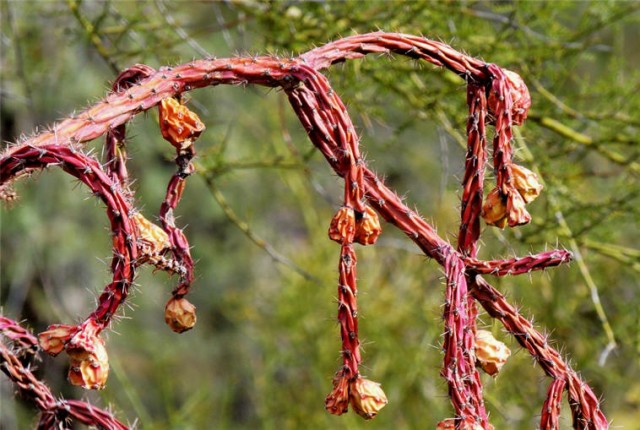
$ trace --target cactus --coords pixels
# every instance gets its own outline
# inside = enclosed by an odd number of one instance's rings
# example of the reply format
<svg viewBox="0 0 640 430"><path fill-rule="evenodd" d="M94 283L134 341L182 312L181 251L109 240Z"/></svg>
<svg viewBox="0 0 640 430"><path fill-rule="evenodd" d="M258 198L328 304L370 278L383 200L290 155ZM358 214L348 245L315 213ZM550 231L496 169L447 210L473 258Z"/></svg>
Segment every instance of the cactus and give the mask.
<svg viewBox="0 0 640 430"><path fill-rule="evenodd" d="M15 199L9 187L17 178L49 166L57 166L84 183L106 205L113 238L112 281L99 297L97 307L80 326L52 326L40 336L40 347L53 355L65 350L71 358L70 381L91 389L103 387L109 367L100 335L127 296L138 266L148 263L179 276L179 282L167 304L165 318L175 332L189 330L195 323L195 307L185 299L195 278L187 237L175 223L173 213L180 201L188 177L193 173L194 142L205 126L181 101L182 94L203 87L225 84L258 85L282 89L310 139L344 183L343 205L329 225L329 238L339 243L338 318L340 327L342 364L334 376L333 391L325 399L326 410L334 414L346 413L350 404L356 413L370 420L388 403L380 384L364 378L358 369L361 363L356 280L356 244L373 245L381 231L378 216L405 233L423 253L443 267L446 279L444 304L444 358L441 374L447 383L455 417L441 421L443 428L493 429L485 409L478 367L497 373L509 354L476 328L478 303L526 349L552 380L541 416L541 428L558 428L561 397L567 391L574 428L604 429L609 427L595 394L538 331L483 276L519 275L569 262L572 254L562 249L517 258L488 261L477 259L477 243L480 237L480 219L499 227L515 227L531 221L526 207L542 190L535 174L512 162L512 128L523 123L531 103L526 85L519 75L463 54L443 43L412 35L380 32L344 37L291 59L268 56L200 60L157 70L138 64L120 73L107 97L89 108L7 148L0 156L0 198ZM455 72L467 84L467 153L462 189L458 242L455 246L437 234L434 228L411 209L368 168L360 152L358 136L343 102L321 71L343 61L360 58L371 53L393 53L428 62ZM175 148L177 171L170 179L159 214L161 226L153 225L136 211L126 168L125 127L130 118L159 105L161 134ZM42 412L41 426L47 429L64 421L45 385L38 381L33 389L24 383L18 363L2 345L3 370ZM82 402L66 401L66 417L106 428L124 428L107 412L95 410L90 415ZM485 199L485 170L488 162L487 125L495 128L492 156L496 182ZM106 164L82 152L82 145L105 134L106 138ZM12 340L28 339L29 349L37 345L30 335L9 322L0 328Z"/></svg>

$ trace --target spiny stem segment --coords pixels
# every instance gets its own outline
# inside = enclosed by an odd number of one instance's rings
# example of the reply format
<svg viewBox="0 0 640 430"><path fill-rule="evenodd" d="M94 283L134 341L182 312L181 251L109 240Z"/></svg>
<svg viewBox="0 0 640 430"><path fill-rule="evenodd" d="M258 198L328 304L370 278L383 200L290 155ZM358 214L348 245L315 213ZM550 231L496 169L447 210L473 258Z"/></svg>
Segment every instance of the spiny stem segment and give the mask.
<svg viewBox="0 0 640 430"><path fill-rule="evenodd" d="M178 332L191 328L195 322L194 307L184 299L195 276L187 238L175 224L174 213L182 195L186 179L192 172L193 142L205 127L179 100L183 93L207 86L248 84L282 88L312 143L320 150L337 175L344 179L344 202L331 223L329 237L340 244L338 303L338 318L342 340L342 366L333 379L333 390L326 400L327 411L336 414L346 413L349 405L364 418L373 418L386 403L386 397L378 384L361 377L358 369L361 359L359 346L355 243L374 244L381 231L376 213L405 233L425 254L444 267L446 278L444 316L445 323L443 375L447 382L456 417L440 422L463 429L491 429L483 403L482 388L476 365L477 358L491 359L490 351L479 349L497 344L483 332L483 342L476 342L477 301L513 335L552 379L541 420L541 428L557 428L561 395L567 390L575 428L600 429L609 428L595 395L540 334L482 275L518 275L568 262L572 254L562 250L503 260L484 261L477 258L477 242L480 236L480 217L490 225L515 227L531 220L525 206L539 194L542 187L534 173L513 163L511 143L513 126L523 124L531 103L527 87L517 74L461 53L443 43L412 35L380 32L347 37L309 51L296 58L260 57L200 60L156 71L140 64L122 73L115 81L113 90L103 101L43 132L7 148L0 157L0 197L11 198L10 183L31 171L57 164L87 185L106 204L113 235L113 282L104 289L97 308L81 326L53 326L40 336L40 344L51 354L66 349L81 369L85 360L100 364L103 357L97 334L104 329L126 296L137 266L149 261L181 276L165 311L165 319ZM344 104L319 70L350 59L360 58L370 53L400 54L451 70L467 82L467 126L468 146L462 185L461 216L457 248L438 236L434 228L409 208L366 165L359 151L359 140ZM159 216L163 229L154 226L132 208L134 193L128 187L124 124L136 115L159 104L161 133L176 149L177 172L171 177ZM107 134L107 162L105 168L78 150L79 145ZM484 198L484 175L487 162L486 125L494 125L493 162L496 185ZM176 262L166 263L164 253L171 252ZM83 378L94 380L97 373L84 373ZM78 348L86 354L78 359Z"/></svg>

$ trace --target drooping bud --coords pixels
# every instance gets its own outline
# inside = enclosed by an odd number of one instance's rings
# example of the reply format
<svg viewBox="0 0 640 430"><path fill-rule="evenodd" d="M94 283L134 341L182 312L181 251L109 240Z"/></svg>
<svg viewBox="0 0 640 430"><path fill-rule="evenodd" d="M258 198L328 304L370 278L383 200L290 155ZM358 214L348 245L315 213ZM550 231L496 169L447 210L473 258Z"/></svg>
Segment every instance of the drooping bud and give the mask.
<svg viewBox="0 0 640 430"><path fill-rule="evenodd" d="M356 413L366 419L373 419L377 414L388 402L387 398L380 384L364 378L360 377L350 382L350 396L349 394L350 403Z"/></svg>
<svg viewBox="0 0 640 430"><path fill-rule="evenodd" d="M530 203L538 197L544 186L540 182L537 174L519 165L513 164L512 169L514 185L523 199L525 203Z"/></svg>
<svg viewBox="0 0 640 430"><path fill-rule="evenodd" d="M167 303L165 310L165 321L174 332L181 333L193 328L196 322L196 307L186 299L182 297L177 298L173 296Z"/></svg>
<svg viewBox="0 0 640 430"><path fill-rule="evenodd" d="M325 398L325 409L330 413L336 415L340 415L348 411L349 399L349 377L339 370L335 375L333 381L333 389L329 395Z"/></svg>
<svg viewBox="0 0 640 430"><path fill-rule="evenodd" d="M364 245L369 245L375 243L382 230L381 229L380 222L377 213L370 207L366 205L365 211L362 216L356 219L356 227L354 241Z"/></svg>
<svg viewBox="0 0 640 430"><path fill-rule="evenodd" d="M198 116L174 98L166 98L161 101L159 105L159 123L161 131L163 137L179 150L184 149L191 145L206 128Z"/></svg>
<svg viewBox="0 0 640 430"><path fill-rule="evenodd" d="M506 205L505 198L500 192L498 188L494 188L487 196L483 205L481 215L485 222L489 225L493 225L502 229L507 225L508 217L507 207Z"/></svg>
<svg viewBox="0 0 640 430"><path fill-rule="evenodd" d="M108 356L103 340L97 334L101 328L92 320L87 320L65 346L66 351L71 360L71 366L68 375L69 380L73 385L77 385L87 389L103 389L108 376L109 370Z"/></svg>
<svg viewBox="0 0 640 430"><path fill-rule="evenodd" d="M332 219L328 233L330 239L335 241L341 244L346 243L352 243L354 239L356 228L355 213L353 209L345 206L339 209Z"/></svg>
<svg viewBox="0 0 640 430"><path fill-rule="evenodd" d="M41 348L47 353L53 356L57 355L64 350L67 343L78 330L77 326L73 325L53 324L48 327L47 330L38 335L38 340Z"/></svg>
<svg viewBox="0 0 640 430"><path fill-rule="evenodd" d="M486 330L479 330L476 332L475 345L475 354L476 360L480 367L488 374L492 376L497 375L509 357L511 352L507 346L493 337L492 333Z"/></svg>

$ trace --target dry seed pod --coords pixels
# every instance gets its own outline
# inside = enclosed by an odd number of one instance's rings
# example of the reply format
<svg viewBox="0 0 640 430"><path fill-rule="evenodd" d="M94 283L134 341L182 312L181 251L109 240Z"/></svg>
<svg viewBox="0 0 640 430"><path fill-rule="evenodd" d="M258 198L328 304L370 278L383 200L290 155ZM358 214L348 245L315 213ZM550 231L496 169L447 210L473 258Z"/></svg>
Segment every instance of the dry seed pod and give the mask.
<svg viewBox="0 0 640 430"><path fill-rule="evenodd" d="M356 228L355 213L353 209L345 206L339 209L332 219L328 233L330 239L335 241L341 244L346 243L352 243L354 239Z"/></svg>
<svg viewBox="0 0 640 430"><path fill-rule="evenodd" d="M377 414L388 402L386 395L382 389L380 384L364 378L359 377L350 383L350 392L349 397L350 403L356 413L366 419L373 419Z"/></svg>
<svg viewBox="0 0 640 430"><path fill-rule="evenodd" d="M508 224L511 227L528 224L531 220L531 217L525 207L525 202L520 193L515 190L512 190L507 197L507 202Z"/></svg>
<svg viewBox="0 0 640 430"><path fill-rule="evenodd" d="M374 244L382 231L377 213L370 207L366 205L365 211L360 218L356 220L356 227L354 241L363 245L367 245Z"/></svg>
<svg viewBox="0 0 640 430"><path fill-rule="evenodd" d="M68 375L69 380L73 385L77 385L87 389L100 389L104 388L109 372L108 356L103 339L99 338L97 334L98 330L98 325L89 319L70 340L65 347L67 353L71 360L71 366Z"/></svg>
<svg viewBox="0 0 640 430"><path fill-rule="evenodd" d="M481 368L488 374L492 376L497 375L509 357L511 353L505 344L497 340L493 337L492 333L486 330L478 330L476 334L475 345L475 353L476 359Z"/></svg>
<svg viewBox="0 0 640 430"><path fill-rule="evenodd" d="M462 430L483 430L483 427L472 418L468 418L461 422L459 429ZM436 430L456 430L456 418L448 418L441 421L437 424ZM489 423L488 428L491 430L493 430L493 426Z"/></svg>
<svg viewBox="0 0 640 430"><path fill-rule="evenodd" d="M193 328L196 322L196 307L183 297L178 298L172 297L168 302L165 308L165 321L174 332L181 333Z"/></svg>
<svg viewBox="0 0 640 430"><path fill-rule="evenodd" d="M190 146L204 130L205 127L198 115L191 111L184 105L173 98L166 98L161 101L159 105L159 123L161 131L163 137L179 150L183 150Z"/></svg>

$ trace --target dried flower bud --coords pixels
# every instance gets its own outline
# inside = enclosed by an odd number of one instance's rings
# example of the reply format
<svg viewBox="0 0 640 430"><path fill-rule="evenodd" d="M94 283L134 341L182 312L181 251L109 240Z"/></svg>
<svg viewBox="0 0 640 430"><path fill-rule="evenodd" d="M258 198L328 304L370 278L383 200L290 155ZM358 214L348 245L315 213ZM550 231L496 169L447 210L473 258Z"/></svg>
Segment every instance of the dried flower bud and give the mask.
<svg viewBox="0 0 640 430"><path fill-rule="evenodd" d="M78 331L69 341L65 347L67 353L71 360L71 366L68 375L69 380L73 385L77 385L87 389L103 389L108 376L109 370L108 356L104 344L104 340L98 337L99 327L93 320L89 320L80 327Z"/></svg>
<svg viewBox="0 0 640 430"><path fill-rule="evenodd" d="M352 243L354 239L356 226L355 213L353 209L348 207L341 207L332 219L328 233L330 239L335 241L341 244L346 243Z"/></svg>
<svg viewBox="0 0 640 430"><path fill-rule="evenodd" d="M196 307L183 297L175 298L177 297L172 297L168 302L165 308L165 321L174 332L181 333L193 328L196 322Z"/></svg>
<svg viewBox="0 0 640 430"><path fill-rule="evenodd" d="M190 146L195 139L204 131L205 127L198 116L184 105L173 98L166 98L161 101L159 105L159 123L161 131L163 137L179 150L182 150Z"/></svg>
<svg viewBox="0 0 640 430"><path fill-rule="evenodd" d="M520 126L526 118L531 105L531 98L527 87L522 78L515 72L506 69L502 69L506 78L505 82L506 88L510 93L512 101L512 107L511 111L513 123ZM500 95L496 94L492 91L489 96L488 101L489 106L492 112L496 112L496 107L499 102Z"/></svg>
<svg viewBox="0 0 640 430"><path fill-rule="evenodd" d="M525 203L530 203L538 197L544 186L540 182L537 174L519 165L513 164L512 167L514 185L523 199Z"/></svg>
<svg viewBox="0 0 640 430"><path fill-rule="evenodd" d="M142 243L142 249L145 254L159 254L166 249L171 247L167 233L159 227L151 222L140 213L138 212L131 217L138 231L138 236Z"/></svg>
<svg viewBox="0 0 640 430"><path fill-rule="evenodd" d="M508 224L511 227L527 224L531 221L531 217L525 207L525 202L521 195L516 191L514 190L509 193L507 200Z"/></svg>
<svg viewBox="0 0 640 430"><path fill-rule="evenodd" d="M92 345L91 350L73 349L66 349L71 358L68 378L71 384L80 386L86 389L101 389L105 386L109 371L108 357L103 339L96 337Z"/></svg>
<svg viewBox="0 0 640 430"><path fill-rule="evenodd" d="M475 339L475 351L476 361L485 372L494 377L500 370L509 357L511 353L505 344L495 339L489 330L478 330Z"/></svg>
<svg viewBox="0 0 640 430"><path fill-rule="evenodd" d="M370 207L366 205L365 211L360 218L356 220L356 227L354 241L364 245L374 244L382 231L377 213Z"/></svg>
<svg viewBox="0 0 640 430"><path fill-rule="evenodd" d="M348 411L349 397L349 377L339 370L334 377L333 382L333 389L329 395L325 398L325 409L330 413L336 415L340 415Z"/></svg>
<svg viewBox="0 0 640 430"><path fill-rule="evenodd" d="M65 346L74 334L78 331L78 327L74 325L69 325L55 324L49 326L47 330L38 335L38 340L41 348L50 355L55 356L64 350Z"/></svg>
<svg viewBox="0 0 640 430"><path fill-rule="evenodd" d="M350 396L349 394L350 403L356 413L366 419L373 419L377 414L388 402L387 398L379 383L363 378L359 377L350 383Z"/></svg>
<svg viewBox="0 0 640 430"><path fill-rule="evenodd" d="M502 229L507 225L508 215L505 199L501 194L498 188L494 188L487 196L483 205L481 215L485 222L490 225L496 226Z"/></svg>

